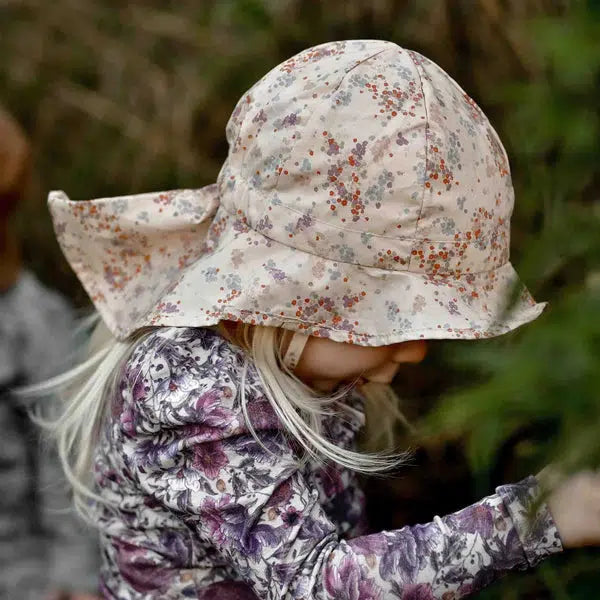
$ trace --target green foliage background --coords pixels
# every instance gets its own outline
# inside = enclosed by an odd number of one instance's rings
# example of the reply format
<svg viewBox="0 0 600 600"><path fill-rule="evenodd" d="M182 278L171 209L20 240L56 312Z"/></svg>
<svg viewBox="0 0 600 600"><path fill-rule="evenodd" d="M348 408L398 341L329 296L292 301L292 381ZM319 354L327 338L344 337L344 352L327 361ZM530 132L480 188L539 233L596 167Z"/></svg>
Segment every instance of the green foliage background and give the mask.
<svg viewBox="0 0 600 600"><path fill-rule="evenodd" d="M82 306L87 301L54 242L44 200L49 189L64 189L74 199L207 184L214 180L226 152L224 125L238 97L268 69L305 47L337 38L385 38L422 52L446 69L483 107L503 139L511 159L517 202L513 223L513 261L536 297L551 302L543 318L518 333L488 342L435 344L425 365L402 374L397 387L406 399L405 412L422 424L422 449L415 460L423 468L397 482L378 483L370 488L373 507L384 497L387 517L379 517L380 526L395 526L455 509L491 491L492 486L536 471L549 461L561 462L567 469L600 466L600 239L599 166L600 2L589 0L374 0L366 1L270 0L101 0L9 0L0 3L0 99L18 118L31 137L35 155L35 178L19 219L28 264L45 281L61 289ZM513 575L482 594L484 598L597 598L600 553L592 549L558 557L528 575Z"/></svg>

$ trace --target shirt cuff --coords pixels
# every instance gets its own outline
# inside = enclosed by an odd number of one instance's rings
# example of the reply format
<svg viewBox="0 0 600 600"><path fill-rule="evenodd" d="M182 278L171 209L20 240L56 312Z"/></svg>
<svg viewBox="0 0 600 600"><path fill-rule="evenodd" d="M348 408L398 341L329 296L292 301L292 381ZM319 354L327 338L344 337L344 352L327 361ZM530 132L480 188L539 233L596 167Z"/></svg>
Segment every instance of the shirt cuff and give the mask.
<svg viewBox="0 0 600 600"><path fill-rule="evenodd" d="M537 479L532 475L515 484L504 485L497 488L496 492L500 495L509 514L512 519L530 568L536 565L547 556L563 551L563 547L558 530L546 502L541 500L541 491Z"/></svg>

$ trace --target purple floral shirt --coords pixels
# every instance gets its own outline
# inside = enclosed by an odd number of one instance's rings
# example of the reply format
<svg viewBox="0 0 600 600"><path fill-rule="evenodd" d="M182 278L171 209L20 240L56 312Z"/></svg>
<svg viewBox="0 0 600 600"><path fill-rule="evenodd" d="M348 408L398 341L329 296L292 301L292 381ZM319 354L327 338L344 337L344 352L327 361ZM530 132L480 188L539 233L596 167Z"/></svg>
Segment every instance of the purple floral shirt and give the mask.
<svg viewBox="0 0 600 600"><path fill-rule="evenodd" d="M100 493L110 504L97 506L103 547L102 590L107 599L185 598L231 600L262 599L409 600L458 599L480 589L510 569L526 569L563 547L547 506L540 507L532 523L525 516L537 495L537 482L532 476L517 484L499 487L496 493L467 508L427 524L366 535L363 518L364 498L352 473L337 466L298 461L298 452L268 403L253 365L249 363L245 382L249 416L261 443L252 437L241 412L240 381L246 355L209 329L159 328L138 344L123 368L97 452L95 470ZM328 417L323 428L340 446L351 447L364 419L360 396L351 392L346 399L348 410L343 418Z"/></svg>

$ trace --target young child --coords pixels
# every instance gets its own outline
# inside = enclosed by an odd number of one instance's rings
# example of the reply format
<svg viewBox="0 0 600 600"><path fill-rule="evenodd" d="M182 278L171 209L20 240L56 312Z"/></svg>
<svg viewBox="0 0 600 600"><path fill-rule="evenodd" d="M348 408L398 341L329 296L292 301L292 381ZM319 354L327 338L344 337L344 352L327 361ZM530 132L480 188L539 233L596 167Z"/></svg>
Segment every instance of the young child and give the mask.
<svg viewBox="0 0 600 600"><path fill-rule="evenodd" d="M14 118L0 107L0 430L0 478L2 493L0 500L0 598L10 600L48 600L55 598L78 600L94 600L95 596L85 593L96 588L99 552L96 540L75 516L67 512L70 502L56 451L40 445L39 432L27 414L27 408L11 391L17 385L31 384L54 374L67 366L67 359L76 346L72 333L75 323L73 311L63 297L45 286L30 272L23 267L20 254L21 246L13 219L25 195L30 176L30 148L26 136Z"/></svg>
<svg viewBox="0 0 600 600"><path fill-rule="evenodd" d="M420 55L384 41L344 41L310 48L273 69L240 99L226 128L230 151L215 186L72 203L62 192L50 193L50 206L62 248L113 336L84 365L55 384L82 383L55 429L80 506L99 526L103 548L102 589L106 598L299 599L373 600L386 598L451 600L472 594L511 569L525 569L565 547L600 541L599 485L595 474L582 474L562 482L544 504L536 477L503 487L474 505L425 525L367 534L363 519L363 497L353 473L380 473L402 462L402 456L360 454L354 450L354 438L364 421L362 389L390 383L400 363L421 361L429 338L476 339L500 335L536 318L543 309L523 288L517 305L505 311L508 294L518 280L509 260L509 222L514 200L507 156L495 131L474 101L440 68ZM385 403L376 417L386 427Z"/></svg>

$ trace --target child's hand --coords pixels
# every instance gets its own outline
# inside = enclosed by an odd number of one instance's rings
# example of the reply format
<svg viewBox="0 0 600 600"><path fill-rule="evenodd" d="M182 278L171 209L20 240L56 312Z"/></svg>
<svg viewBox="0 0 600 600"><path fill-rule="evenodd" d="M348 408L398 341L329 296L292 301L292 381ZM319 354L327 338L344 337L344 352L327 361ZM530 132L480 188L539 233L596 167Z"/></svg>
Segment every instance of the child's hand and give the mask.
<svg viewBox="0 0 600 600"><path fill-rule="evenodd" d="M562 476L551 466L543 469L537 476L538 480L543 488L552 490L546 500L565 548L572 548L595 545L600 545L600 472L590 471L583 471L567 477Z"/></svg>

